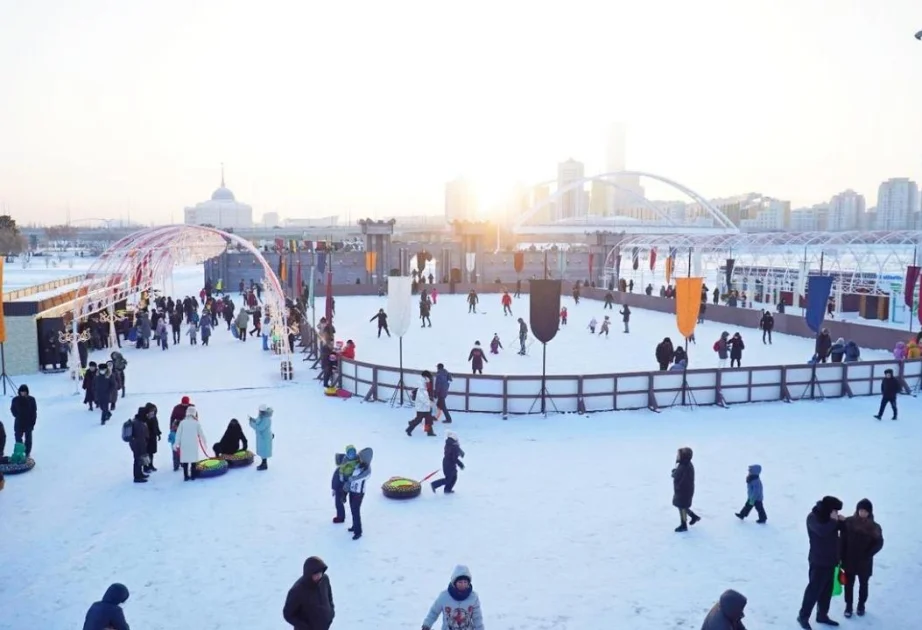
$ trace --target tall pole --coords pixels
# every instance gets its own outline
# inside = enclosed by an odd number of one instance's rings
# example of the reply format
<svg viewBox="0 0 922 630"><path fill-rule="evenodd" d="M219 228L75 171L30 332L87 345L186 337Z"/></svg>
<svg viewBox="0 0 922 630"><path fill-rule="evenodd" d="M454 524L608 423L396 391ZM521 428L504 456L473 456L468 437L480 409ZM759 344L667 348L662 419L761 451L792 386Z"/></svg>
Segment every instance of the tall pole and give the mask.
<svg viewBox="0 0 922 630"><path fill-rule="evenodd" d="M404 404L404 393L403 370L403 362L402 358L403 354L402 349L402 334L399 338L399 371L400 369L398 386L400 394L400 402L401 408Z"/></svg>
<svg viewBox="0 0 922 630"><path fill-rule="evenodd" d="M909 332L911 333L913 330L913 322L914 308L913 308L915 301L912 294L910 297L909 311L910 309L909 320ZM917 265L917 245L914 245L913 252L913 265ZM917 278L915 283L919 284L922 280L921 278ZM910 293L915 294L915 287L913 287L913 291ZM920 303L920 308L922 308L922 303Z"/></svg>

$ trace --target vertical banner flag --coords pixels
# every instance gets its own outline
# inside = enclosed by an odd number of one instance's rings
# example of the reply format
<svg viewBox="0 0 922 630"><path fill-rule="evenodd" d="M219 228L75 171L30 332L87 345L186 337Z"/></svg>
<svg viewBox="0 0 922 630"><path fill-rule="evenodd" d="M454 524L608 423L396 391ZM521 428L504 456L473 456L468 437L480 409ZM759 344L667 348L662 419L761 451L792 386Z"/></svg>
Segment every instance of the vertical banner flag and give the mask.
<svg viewBox="0 0 922 630"><path fill-rule="evenodd" d="M517 274L521 273L524 267L524 252L515 252L513 258L514 268Z"/></svg>
<svg viewBox="0 0 922 630"><path fill-rule="evenodd" d="M703 277L702 271L703 269L702 259L702 255L700 251L694 251L692 255L692 276Z"/></svg>
<svg viewBox="0 0 922 630"><path fill-rule="evenodd" d="M368 273L373 273L376 267L376 256L377 252L366 252L365 257L365 268Z"/></svg>
<svg viewBox="0 0 922 630"><path fill-rule="evenodd" d="M308 301L310 309L314 309L315 305L315 286L316 282L315 277L315 272L316 266L312 264L310 272L308 291Z"/></svg>
<svg viewBox="0 0 922 630"><path fill-rule="evenodd" d="M280 253L279 263L278 276L281 283L287 282L288 275L287 274L287 267L284 253Z"/></svg>
<svg viewBox="0 0 922 630"><path fill-rule="evenodd" d="M0 343L5 343L6 339L5 317L2 299L0 299ZM0 256L0 292L2 292L3 284L4 258Z"/></svg>
<svg viewBox="0 0 922 630"><path fill-rule="evenodd" d="M649 267L652 272L654 270L657 254L656 248L652 248L650 252L649 263Z"/></svg>
<svg viewBox="0 0 922 630"><path fill-rule="evenodd" d="M296 296L303 296L303 287L302 266L302 262L299 254L297 262L296 281L297 288L296 289Z"/></svg>
<svg viewBox="0 0 922 630"><path fill-rule="evenodd" d="M588 269L590 282L594 282L593 269L593 253L589 253L588 258Z"/></svg>
<svg viewBox="0 0 922 630"><path fill-rule="evenodd" d="M567 268L567 256L565 250L559 250L558 256L559 274L560 278L563 278L565 276Z"/></svg>
<svg viewBox="0 0 922 630"><path fill-rule="evenodd" d="M476 253L468 252L465 256L466 265L466 269L469 273L473 273L475 269L476 257Z"/></svg>
<svg viewBox="0 0 922 630"><path fill-rule="evenodd" d="M704 279L700 277L687 277L683 278L676 278L676 289L675 302L677 327L682 337L687 339L694 334L701 304L701 296Z"/></svg>
<svg viewBox="0 0 922 630"><path fill-rule="evenodd" d="M668 286L671 282L671 279L673 271L673 266L674 262L672 258L668 257L665 262L665 277L666 283Z"/></svg>
<svg viewBox="0 0 922 630"><path fill-rule="evenodd" d="M332 271L332 262L328 269L326 284L325 314L328 324L332 325L333 321L333 294Z"/></svg>
<svg viewBox="0 0 922 630"><path fill-rule="evenodd" d="M732 278L735 264L735 260L731 258L726 259L725 278L727 290L728 294L732 285Z"/></svg>
<svg viewBox="0 0 922 630"><path fill-rule="evenodd" d="M316 267L318 272L322 274L326 268L326 253L322 251L315 254L316 258Z"/></svg>
<svg viewBox="0 0 922 630"><path fill-rule="evenodd" d="M405 335L409 328L413 315L413 301L411 293L412 278L407 276L388 276L387 308L388 322L390 330L399 337Z"/></svg>
<svg viewBox="0 0 922 630"><path fill-rule="evenodd" d="M559 320L561 289L561 280L531 280L529 289L531 333L542 343L548 343L555 337L559 327Z"/></svg>
<svg viewBox="0 0 922 630"><path fill-rule="evenodd" d="M826 309L832 286L832 276L812 276L808 278L807 295L807 307L805 315L805 320L807 325L813 332L818 334L826 313Z"/></svg>
<svg viewBox="0 0 922 630"><path fill-rule="evenodd" d="M634 270L637 270L639 266L639 248L633 248L631 253L632 257L632 265Z"/></svg>
<svg viewBox="0 0 922 630"><path fill-rule="evenodd" d="M843 283L840 275L840 279L835 284L835 306L834 313L837 315L841 313L843 305ZM911 320L911 313L910 318Z"/></svg>
<svg viewBox="0 0 922 630"><path fill-rule="evenodd" d="M904 289L904 304L911 309L913 307L914 293L915 293L914 288L920 274L920 267L918 266L912 265L907 267Z"/></svg>

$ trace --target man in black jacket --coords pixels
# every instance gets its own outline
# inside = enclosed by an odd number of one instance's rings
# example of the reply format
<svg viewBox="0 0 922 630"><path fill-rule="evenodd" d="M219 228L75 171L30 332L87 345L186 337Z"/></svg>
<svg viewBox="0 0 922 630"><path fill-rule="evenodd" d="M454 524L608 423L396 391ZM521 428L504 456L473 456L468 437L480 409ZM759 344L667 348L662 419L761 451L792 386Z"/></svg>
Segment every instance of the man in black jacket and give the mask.
<svg viewBox="0 0 922 630"><path fill-rule="evenodd" d="M14 435L16 443L24 443L26 457L30 456L32 448L32 435L37 419L37 405L35 399L29 393L28 385L22 384L18 390L18 395L12 399L10 410L14 420Z"/></svg>
<svg viewBox="0 0 922 630"><path fill-rule="evenodd" d="M877 420L881 420L886 407L889 403L893 412L892 420L897 420L897 407L896 400L900 390L900 383L895 377L892 369L887 369L884 373L884 377L881 383L881 400L878 414L874 416Z"/></svg>
<svg viewBox="0 0 922 630"><path fill-rule="evenodd" d="M840 625L829 618L828 613L831 602L835 569L839 562L839 535L844 518L839 512L844 505L837 497L825 496L822 500L818 501L806 519L809 542L809 581L804 593L802 604L797 620L803 630L810 630L809 618L815 606L817 610L816 622L824 625L837 626Z"/></svg>
<svg viewBox="0 0 922 630"><path fill-rule="evenodd" d="M148 454L148 449L149 429L146 421L147 407L140 407L136 415L131 422L132 432L129 444L133 454L133 477L134 483L143 483L147 482L147 475L143 473L144 461Z"/></svg>
<svg viewBox="0 0 922 630"><path fill-rule="evenodd" d="M760 323L760 327L762 330L762 336L763 344L772 344L772 332L774 324L774 318L770 311L766 309L763 313ZM767 336L767 342L765 341Z"/></svg>
<svg viewBox="0 0 922 630"><path fill-rule="evenodd" d="M297 580L288 592L283 610L283 616L286 622L296 630L329 630L335 615L335 610L329 578L324 574L328 568L319 557L309 557L304 564L302 577Z"/></svg>
<svg viewBox="0 0 922 630"><path fill-rule="evenodd" d="M377 320L377 337L380 338L382 330L390 337L387 321L387 315L382 307L369 321L369 322Z"/></svg>

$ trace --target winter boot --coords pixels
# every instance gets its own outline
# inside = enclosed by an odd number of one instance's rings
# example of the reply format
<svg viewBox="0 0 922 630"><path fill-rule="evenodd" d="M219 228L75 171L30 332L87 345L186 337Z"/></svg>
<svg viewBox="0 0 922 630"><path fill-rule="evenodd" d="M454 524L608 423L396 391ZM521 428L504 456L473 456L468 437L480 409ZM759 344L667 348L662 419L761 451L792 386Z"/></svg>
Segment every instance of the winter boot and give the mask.
<svg viewBox="0 0 922 630"><path fill-rule="evenodd" d="M800 626L803 630L812 630L811 626L807 618L801 616L797 616L797 621Z"/></svg>
<svg viewBox="0 0 922 630"><path fill-rule="evenodd" d="M882 416L878 414L873 417L877 420L881 420L882 418Z"/></svg>
<svg viewBox="0 0 922 630"><path fill-rule="evenodd" d="M695 525L697 522L701 520L701 518L695 514L693 513L689 513L690 517L691 517L689 522L688 525L691 526Z"/></svg>
<svg viewBox="0 0 922 630"><path fill-rule="evenodd" d="M673 530L677 533L683 532L687 532L689 530L688 529L687 525L683 523L678 527Z"/></svg>
<svg viewBox="0 0 922 630"><path fill-rule="evenodd" d="M158 469L151 463L148 468L149 468L149 471L156 472Z"/></svg>
<svg viewBox="0 0 922 630"><path fill-rule="evenodd" d="M822 617L817 617L816 622L823 625L834 626L839 626L840 624L836 621L833 620L827 616Z"/></svg>
<svg viewBox="0 0 922 630"><path fill-rule="evenodd" d="M361 538L363 534L359 533L354 533L352 538L353 540L357 540Z"/></svg>
<svg viewBox="0 0 922 630"><path fill-rule="evenodd" d="M142 478L133 479L134 483L147 483L148 481L149 480L145 477L140 477Z"/></svg>
<svg viewBox="0 0 922 630"><path fill-rule="evenodd" d="M267 462L267 458L263 458L261 463L260 464L256 469L262 471L263 471L267 470L268 466Z"/></svg>
<svg viewBox="0 0 922 630"><path fill-rule="evenodd" d="M332 521L335 525L336 524L344 523L345 519L344 518L334 517Z"/></svg>
<svg viewBox="0 0 922 630"><path fill-rule="evenodd" d="M844 613L844 617L846 618L850 618L853 616L853 612L851 607L849 606L845 609Z"/></svg>
<svg viewBox="0 0 922 630"><path fill-rule="evenodd" d="M857 608L856 612L858 616L864 616L865 614L865 609L864 605L859 603L857 607Z"/></svg>
<svg viewBox="0 0 922 630"><path fill-rule="evenodd" d="M432 437L437 437L437 434L433 431L431 430L426 432L426 435Z"/></svg>
<svg viewBox="0 0 922 630"><path fill-rule="evenodd" d="M350 532L354 532L354 527L351 527L346 531Z"/></svg>
<svg viewBox="0 0 922 630"><path fill-rule="evenodd" d="M746 517L743 514L739 513L735 513L735 516L741 520L745 520Z"/></svg>
<svg viewBox="0 0 922 630"><path fill-rule="evenodd" d="M767 522L767 518L763 519L759 519L755 522L758 524L764 524Z"/></svg>

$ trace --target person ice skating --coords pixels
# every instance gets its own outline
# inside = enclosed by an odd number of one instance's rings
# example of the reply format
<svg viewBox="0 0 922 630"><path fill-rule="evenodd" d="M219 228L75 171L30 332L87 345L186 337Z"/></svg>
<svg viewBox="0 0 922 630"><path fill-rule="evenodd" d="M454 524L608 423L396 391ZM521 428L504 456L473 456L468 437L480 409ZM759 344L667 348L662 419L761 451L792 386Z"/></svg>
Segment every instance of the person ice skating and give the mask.
<svg viewBox="0 0 922 630"><path fill-rule="evenodd" d="M479 298L476 293L472 288L468 294L467 298L467 302L469 307L468 313L477 313L476 308Z"/></svg>
<svg viewBox="0 0 922 630"><path fill-rule="evenodd" d="M158 450L158 443L161 439L162 434L157 416L157 406L149 402L144 407L145 413L144 418L148 431L148 437L145 467L141 471L145 473L156 472L157 468L154 465L154 457Z"/></svg>
<svg viewBox="0 0 922 630"><path fill-rule="evenodd" d="M723 331L721 334L719 339L713 344L713 350L718 354L718 369L722 369L726 367L729 354L729 350L730 346L729 341L729 332Z"/></svg>
<svg viewBox="0 0 922 630"><path fill-rule="evenodd" d="M559 325L566 326L567 324L568 311L566 306L563 306L560 311L559 316Z"/></svg>
<svg viewBox="0 0 922 630"><path fill-rule="evenodd" d="M234 418L229 421L225 431L219 442L213 445L213 451L216 458L222 455L232 455L240 451L244 451L248 450L248 441L238 420Z"/></svg>
<svg viewBox="0 0 922 630"><path fill-rule="evenodd" d="M326 573L328 567L319 557L311 556L304 562L302 575L293 585L288 592L283 609L283 619L296 630L329 630L335 617L335 608L329 579Z"/></svg>
<svg viewBox="0 0 922 630"><path fill-rule="evenodd" d="M86 614L83 630L129 630L129 625L126 620L122 606L129 599L129 592L126 586L119 583L115 583L109 586L101 600L92 604Z"/></svg>
<svg viewBox="0 0 922 630"><path fill-rule="evenodd" d="M772 344L772 332L774 325L774 318L770 311L766 309L763 312L760 322L759 327L762 331L762 338L763 344Z"/></svg>
<svg viewBox="0 0 922 630"><path fill-rule="evenodd" d="M674 488L673 505L679 510L680 518L680 524L674 532L686 532L689 526L696 523L701 519L691 509L695 487L695 472L692 462L693 450L687 446L678 450L676 460L676 466L672 471L673 484Z"/></svg>
<svg viewBox="0 0 922 630"><path fill-rule="evenodd" d="M599 336L605 335L607 339L609 335L611 322L609 316L605 315L603 318L600 329Z"/></svg>
<svg viewBox="0 0 922 630"><path fill-rule="evenodd" d="M580 297L580 283L578 280L574 285L572 289L572 296L576 305L580 304L579 303Z"/></svg>
<svg viewBox="0 0 922 630"><path fill-rule="evenodd" d="M884 371L884 378L882 379L880 388L881 394L881 400L878 414L874 416L877 420L881 420L887 405L891 406L893 414L891 420L897 420L897 397L901 389L900 382L895 377L892 369L888 369Z"/></svg>
<svg viewBox="0 0 922 630"><path fill-rule="evenodd" d="M825 496L822 500L818 501L806 518L806 524L809 541L809 580L804 592L802 603L797 620L803 630L810 630L809 618L815 607L817 611L816 619L817 623L835 626L840 625L828 617L832 595L835 570L840 558L839 536L844 518L839 512L844 505L837 497Z"/></svg>
<svg viewBox="0 0 922 630"><path fill-rule="evenodd" d="M845 345L845 353L844 362L848 363L860 361L860 350L857 344L853 340L849 340Z"/></svg>
<svg viewBox="0 0 922 630"><path fill-rule="evenodd" d="M444 478L434 481L431 486L433 492L444 486L444 493L447 494L453 493L453 489L457 481L458 473L458 468L463 470L465 466L460 460L465 454L461 448L457 434L449 430L446 434L442 466Z"/></svg>
<svg viewBox="0 0 922 630"><path fill-rule="evenodd" d="M705 319L707 305L706 298L706 293L702 293L702 301L699 306L699 310L697 322L699 324L703 323Z"/></svg>
<svg viewBox="0 0 922 630"><path fill-rule="evenodd" d="M422 325L421 327L425 328L428 321L428 327L432 326L430 315L431 303L426 299L424 295L419 304L420 318Z"/></svg>
<svg viewBox="0 0 922 630"><path fill-rule="evenodd" d="M517 319L519 326L519 335L520 349L518 354L524 356L526 353L526 342L528 335L528 327L521 317Z"/></svg>
<svg viewBox="0 0 922 630"><path fill-rule="evenodd" d="M597 328L598 323L595 317L592 317L588 325L588 329L589 329L591 334L595 334L596 326Z"/></svg>
<svg viewBox="0 0 922 630"><path fill-rule="evenodd" d="M501 301L503 308L503 312L504 316L512 316L513 314L511 307L512 302L512 298L509 294L508 291L504 291Z"/></svg>
<svg viewBox="0 0 922 630"><path fill-rule="evenodd" d="M272 422L273 410L263 403L259 406L257 418L249 417L249 424L256 434L256 454L263 459L256 470L265 471L268 467L268 460L272 455L272 444L274 436L272 432Z"/></svg>
<svg viewBox="0 0 922 630"><path fill-rule="evenodd" d="M655 357L659 366L659 371L667 371L670 363L673 361L675 350L670 338L666 337L656 346L655 353Z"/></svg>
<svg viewBox="0 0 922 630"><path fill-rule="evenodd" d="M174 407L171 413L170 419L168 441L171 447L173 466L173 472L179 470L180 466L179 452L174 450L176 434L179 424L185 417L186 411L191 404L191 402L188 396L181 397L181 402Z"/></svg>
<svg viewBox="0 0 922 630"><path fill-rule="evenodd" d="M436 598L422 624L422 630L431 630L441 614L442 617L442 630L484 630L483 615L479 597L472 587L471 572L465 565L457 565L452 573L448 588Z"/></svg>
<svg viewBox="0 0 922 630"><path fill-rule="evenodd" d="M390 337L390 335L387 323L387 314L385 313L383 307L368 321L371 322L377 320L377 337L380 338L382 330Z"/></svg>
<svg viewBox="0 0 922 630"><path fill-rule="evenodd" d="M483 363L488 362L484 353L480 346L480 342L475 340L475 347L470 351L468 359L471 362L473 374L483 374ZM524 355L524 351L519 353ZM521 331L520 333L520 341L521 339ZM522 344L524 349L524 341Z"/></svg>
<svg viewBox="0 0 922 630"><path fill-rule="evenodd" d="M729 342L730 350L730 364L731 368L735 366L737 367L741 367L742 352L745 348L745 345L739 332L735 332Z"/></svg>
<svg viewBox="0 0 922 630"><path fill-rule="evenodd" d="M830 349L830 359L832 363L839 363L843 362L845 351L845 342L844 338L840 337L833 344Z"/></svg>
<svg viewBox="0 0 922 630"><path fill-rule="evenodd" d="M499 349L503 349L498 333L495 333L493 338L490 343L490 350L491 354L499 354Z"/></svg>
<svg viewBox="0 0 922 630"><path fill-rule="evenodd" d="M145 407L140 407L135 416L130 422L130 432L129 443L133 456L133 479L134 483L146 483L148 479L147 475L143 472L146 462L149 433L145 418L146 412Z"/></svg>
<svg viewBox="0 0 922 630"><path fill-rule="evenodd" d="M444 364L438 363L435 377L434 386L436 398L436 406L437 412L436 419L440 418L441 414L444 414L443 423L447 424L452 422L451 416L447 408L446 399L449 392L450 384L453 379L450 373L445 369Z"/></svg>
<svg viewBox="0 0 922 630"><path fill-rule="evenodd" d="M372 448L363 448L358 455L358 464L348 480L349 503L352 520L352 527L347 530L353 533L353 540L358 540L363 534L361 515L361 506L364 496L367 481L371 473L371 464L373 453Z"/></svg>
<svg viewBox="0 0 922 630"><path fill-rule="evenodd" d="M613 310L613 302L614 300L612 291L607 291L604 298L603 310L609 309Z"/></svg>
<svg viewBox="0 0 922 630"><path fill-rule="evenodd" d="M744 609L747 603L747 598L735 590L730 589L725 591L720 597L718 602L713 606L706 617L700 630L747 630L742 622L744 616Z"/></svg>
<svg viewBox="0 0 922 630"><path fill-rule="evenodd" d="M414 405L416 412L415 418L408 422L408 426L405 431L409 437L416 427L423 423L426 434L430 436L435 436L433 428L434 418L432 414L432 410L434 394L434 387L432 374L428 370L424 370L421 374L414 401Z"/></svg>
<svg viewBox="0 0 922 630"><path fill-rule="evenodd" d="M624 333L630 333L629 324L631 315L631 311L628 305L624 304L622 310L619 311L622 316L622 320L624 325Z"/></svg>
<svg viewBox="0 0 922 630"><path fill-rule="evenodd" d="M190 404L186 410L185 416L178 424L174 441L174 450L179 451L179 458L185 481L195 480L198 476L195 464L199 461L199 445L207 442L204 432L199 422L197 409Z"/></svg>
<svg viewBox="0 0 922 630"><path fill-rule="evenodd" d="M760 477L762 467L758 464L749 466L746 479L747 489L747 501L743 508L736 515L740 520L744 520L754 507L759 517L757 523L762 524L766 523L767 517L763 505L764 496L762 483Z"/></svg>
<svg viewBox="0 0 922 630"><path fill-rule="evenodd" d="M82 388L85 392L83 404L87 404L90 411L93 411L95 398L94 395L94 388L93 384L97 373L97 364L94 362L90 362L83 376L82 383Z"/></svg>
<svg viewBox="0 0 922 630"><path fill-rule="evenodd" d="M17 396L12 398L10 410L14 420L14 439L17 444L23 444L26 458L31 456L33 441L33 433L37 420L37 406L35 398L31 396L27 385L23 384L18 387Z"/></svg>
<svg viewBox="0 0 922 630"><path fill-rule="evenodd" d="M817 337L815 345L815 352L818 357L820 362L825 364L830 353L832 342L829 330L824 328Z"/></svg>
<svg viewBox="0 0 922 630"><path fill-rule="evenodd" d="M518 298L521 297L521 279L517 279L514 297Z"/></svg>
<svg viewBox="0 0 922 630"><path fill-rule="evenodd" d="M345 522L345 511L344 507L348 494L348 481L358 464L358 457L356 449L353 445L347 445L343 453L337 453L334 458L336 465L331 482L331 486L336 512L332 523L337 524Z"/></svg>
<svg viewBox="0 0 922 630"><path fill-rule="evenodd" d="M842 566L847 577L844 589L844 596L846 607L844 614L846 618L852 618L855 581L859 582L859 592L856 612L858 616L864 616L868 596L869 580L873 572L873 557L883 549L884 541L880 525L874 520L873 505L870 500L865 498L859 501L854 515L845 519L841 536L841 554Z"/></svg>

